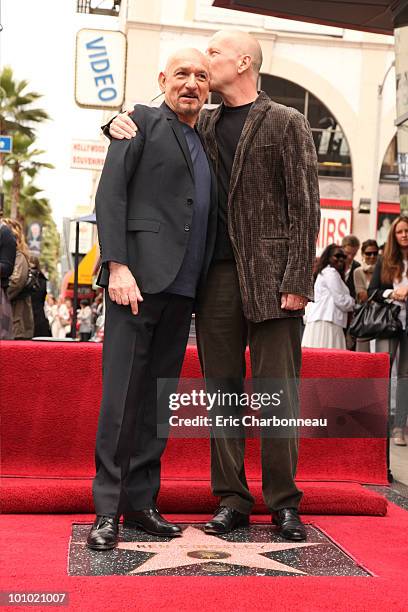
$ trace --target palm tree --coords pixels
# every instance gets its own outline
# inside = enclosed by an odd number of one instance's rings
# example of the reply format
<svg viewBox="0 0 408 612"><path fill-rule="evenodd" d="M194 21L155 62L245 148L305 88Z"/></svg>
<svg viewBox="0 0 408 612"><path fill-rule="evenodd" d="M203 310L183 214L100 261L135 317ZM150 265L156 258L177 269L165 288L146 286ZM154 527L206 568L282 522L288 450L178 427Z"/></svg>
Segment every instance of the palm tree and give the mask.
<svg viewBox="0 0 408 612"><path fill-rule="evenodd" d="M24 227L29 226L32 221L38 221L41 223L47 218L52 216L52 213L48 198L40 197L42 190L32 182L22 185L20 192L19 205L19 209L17 218ZM11 204L13 192L13 180L4 180L5 200L5 216L11 218Z"/></svg>
<svg viewBox="0 0 408 612"><path fill-rule="evenodd" d="M39 123L45 120L49 119L49 115L43 109L32 107L42 96L35 92L29 92L25 91L28 86L28 80L16 81L13 78L13 73L11 67L5 67L0 74L0 134L12 134L17 131L24 134L33 139L35 134L32 124Z"/></svg>
<svg viewBox="0 0 408 612"><path fill-rule="evenodd" d="M43 109L32 107L42 96L35 92L27 92L28 80L16 81L13 78L13 73L11 67L5 67L0 74L0 134L4 134L13 135L19 133L33 139L35 135L33 124L41 122L49 118L48 114ZM3 160L4 154L0 152L0 215L1 215L3 203Z"/></svg>
<svg viewBox="0 0 408 612"><path fill-rule="evenodd" d="M15 81L11 67L5 67L0 73L0 134L13 135L13 152L9 154L0 154L0 193L2 189L2 172L3 160L12 173L12 180L4 182L6 199L5 204L6 213L13 218L19 218L26 227L33 221L39 221L43 227L43 240L41 256L41 262L46 268L52 281L57 282L57 263L59 259L59 233L52 216L52 211L48 199L39 196L42 190L35 186L32 180L41 168L54 168L51 164L35 161L36 157L44 153L43 151L33 148L36 125L48 119L49 115L42 109L35 106L42 95L32 91L27 91L28 80Z"/></svg>
<svg viewBox="0 0 408 612"><path fill-rule="evenodd" d="M16 219L19 215L19 205L21 192L24 181L24 175L33 178L41 168L53 168L52 164L36 161L36 158L44 153L44 151L31 148L34 142L33 138L21 133L14 134L13 148L13 152L4 156L5 164L12 172L12 178L11 201L10 214L11 218Z"/></svg>

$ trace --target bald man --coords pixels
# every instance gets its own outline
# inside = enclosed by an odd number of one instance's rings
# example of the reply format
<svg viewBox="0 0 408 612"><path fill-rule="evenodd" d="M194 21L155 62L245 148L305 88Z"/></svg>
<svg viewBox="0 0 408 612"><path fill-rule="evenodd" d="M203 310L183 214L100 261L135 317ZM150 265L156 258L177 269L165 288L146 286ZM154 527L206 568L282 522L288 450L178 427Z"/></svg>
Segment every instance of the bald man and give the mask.
<svg viewBox="0 0 408 612"><path fill-rule="evenodd" d="M195 127L199 112L208 95L209 87L208 58L195 49L184 49L171 56L164 71L159 73L159 85L166 99L159 109L136 105L131 116L140 128L135 139L111 142L96 196L96 212L102 264L99 284L107 288L105 330L103 353L103 393L96 443L96 474L93 484L93 494L97 516L87 539L88 548L105 551L115 547L118 541L118 521L123 514L125 526L140 528L152 535L170 537L182 535L180 527L165 520L158 511L156 502L160 485L160 461L166 442L166 432L157 435L157 379L172 379L169 388L179 376L189 333L193 303L200 280L205 277L213 252L217 211L214 175Z"/></svg>
<svg viewBox="0 0 408 612"><path fill-rule="evenodd" d="M203 371L209 391L220 391L241 394L245 375L245 349L249 344L254 385L259 391L272 393L283 391L281 407L272 411L280 417L296 419L299 415L298 382L301 364L301 319L307 301L313 298L312 272L320 217L320 210L316 152L310 128L304 116L296 110L273 102L264 92L257 92L257 83L262 61L262 50L257 40L245 32L219 31L210 39L207 50L210 70L210 89L222 95L223 103L215 109L202 111L198 126L217 175L219 212L215 250L205 285L199 293L196 320L198 348ZM302 492L296 487L295 478L298 455L298 438L296 428L275 434L270 428L261 431L262 487L265 502L283 538L302 541L307 535L298 513ZM220 504L213 518L204 528L208 534L222 534L248 524L254 501L248 487L244 466L245 430L243 426L232 431L215 431L211 440L211 472L213 494L220 498ZM125 115L121 115L112 122L111 136L131 138L136 126Z"/></svg>

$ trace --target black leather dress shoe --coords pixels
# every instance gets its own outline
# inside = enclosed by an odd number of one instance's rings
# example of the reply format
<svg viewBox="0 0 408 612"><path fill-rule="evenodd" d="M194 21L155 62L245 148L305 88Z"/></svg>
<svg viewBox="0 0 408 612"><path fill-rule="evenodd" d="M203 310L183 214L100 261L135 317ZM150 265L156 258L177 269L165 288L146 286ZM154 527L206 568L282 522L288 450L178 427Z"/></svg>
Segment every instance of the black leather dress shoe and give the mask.
<svg viewBox="0 0 408 612"><path fill-rule="evenodd" d="M169 522L161 516L157 509L153 507L136 512L131 512L124 514L123 527L134 527L139 528L152 535L160 536L173 537L182 536L182 530L180 526Z"/></svg>
<svg viewBox="0 0 408 612"><path fill-rule="evenodd" d="M273 513L272 518L273 523L279 527L279 532L282 537L289 540L298 541L306 539L306 530L299 517L298 512L295 508L284 508Z"/></svg>
<svg viewBox="0 0 408 612"><path fill-rule="evenodd" d="M235 529L242 526L249 526L249 515L243 514L230 507L223 506L217 509L212 520L205 524L204 531L209 534L224 534L230 532Z"/></svg>
<svg viewBox="0 0 408 612"><path fill-rule="evenodd" d="M109 550L115 548L118 542L118 519L113 517L103 516L97 516L91 529L87 539L87 546L94 550Z"/></svg>

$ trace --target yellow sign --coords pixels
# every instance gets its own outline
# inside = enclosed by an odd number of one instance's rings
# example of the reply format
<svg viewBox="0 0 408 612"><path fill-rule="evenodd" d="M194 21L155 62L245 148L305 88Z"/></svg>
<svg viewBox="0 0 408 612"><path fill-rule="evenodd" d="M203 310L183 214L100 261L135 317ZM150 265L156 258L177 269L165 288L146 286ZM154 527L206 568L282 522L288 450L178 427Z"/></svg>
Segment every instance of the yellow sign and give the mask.
<svg viewBox="0 0 408 612"><path fill-rule="evenodd" d="M93 281L93 272L98 259L99 255L98 245L95 243L91 250L87 253L80 263L78 270L78 281L79 285L92 285ZM74 284L74 271L69 278L68 284Z"/></svg>

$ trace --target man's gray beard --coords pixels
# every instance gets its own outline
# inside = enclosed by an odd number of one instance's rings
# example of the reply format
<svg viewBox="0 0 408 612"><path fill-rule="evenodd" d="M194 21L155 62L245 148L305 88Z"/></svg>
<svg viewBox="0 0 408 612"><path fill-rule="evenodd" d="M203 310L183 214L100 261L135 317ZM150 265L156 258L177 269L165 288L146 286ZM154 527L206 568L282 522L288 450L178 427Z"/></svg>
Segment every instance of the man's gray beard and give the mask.
<svg viewBox="0 0 408 612"><path fill-rule="evenodd" d="M184 109L180 108L179 113L183 115L189 115L187 116L194 115L198 115L202 108L202 106L201 105L198 109L194 109L191 107L187 107L187 109Z"/></svg>

